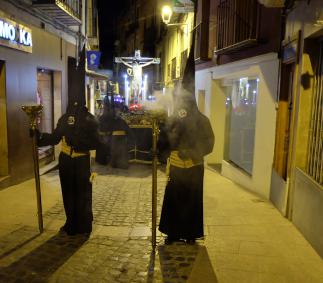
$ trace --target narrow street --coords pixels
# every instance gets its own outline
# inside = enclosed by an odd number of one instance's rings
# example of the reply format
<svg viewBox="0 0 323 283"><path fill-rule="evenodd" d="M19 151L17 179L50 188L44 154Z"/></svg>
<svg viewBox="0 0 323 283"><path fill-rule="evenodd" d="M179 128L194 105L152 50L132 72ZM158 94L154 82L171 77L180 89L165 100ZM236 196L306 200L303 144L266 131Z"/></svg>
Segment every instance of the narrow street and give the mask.
<svg viewBox="0 0 323 283"><path fill-rule="evenodd" d="M179 242L171 245L164 245L164 236L157 232L157 243L156 254L152 253L150 240L151 232L151 167L146 165L132 165L129 170L115 169L105 166L94 165L93 170L98 174L94 181L93 196L93 205L94 221L93 231L89 239L79 236L68 236L58 231L65 221L57 170L41 176L44 223L44 233L39 235L37 225L35 191L33 179L0 191L0 282L187 282L266 282L270 283L323 282L323 269L322 260L291 222L286 219L267 201L247 191L210 169L205 169L204 212L205 238L192 245ZM164 170L158 170L158 215L159 217L166 179Z"/></svg>

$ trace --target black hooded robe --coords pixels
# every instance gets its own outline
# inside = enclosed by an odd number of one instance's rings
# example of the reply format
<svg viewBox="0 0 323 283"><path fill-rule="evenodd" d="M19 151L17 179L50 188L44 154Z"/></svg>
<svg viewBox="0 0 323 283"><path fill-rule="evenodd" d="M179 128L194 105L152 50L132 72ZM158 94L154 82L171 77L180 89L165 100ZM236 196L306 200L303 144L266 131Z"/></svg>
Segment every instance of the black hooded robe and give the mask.
<svg viewBox="0 0 323 283"><path fill-rule="evenodd" d="M168 141L168 145L171 152L169 168L169 177L165 192L160 220L159 229L162 233L167 234L170 238L179 239L186 239L190 240L202 237L204 236L203 221L203 182L204 172L203 157L212 151L214 142L214 135L208 118L199 112L197 108L192 110L186 110L180 109L174 116L170 118L166 126Z"/></svg>
<svg viewBox="0 0 323 283"><path fill-rule="evenodd" d="M114 168L128 169L129 165L128 141L129 127L125 121L121 118L117 116L113 119L111 139L111 166Z"/></svg>
<svg viewBox="0 0 323 283"><path fill-rule="evenodd" d="M38 142L38 146L54 145L59 143L62 139L62 149L59 158L59 174L61 185L63 201L66 217L66 222L62 229L71 235L78 233L91 233L93 217L92 210L92 184L90 181L91 172L90 171L90 155L89 150L96 149L100 143L98 133L98 125L93 115L89 113L85 107L69 107L67 111L59 120L55 129L52 134L46 133L39 134Z"/></svg>
<svg viewBox="0 0 323 283"><path fill-rule="evenodd" d="M102 142L102 144L97 148L96 153L95 161L100 164L102 165L106 165L110 162L111 156L111 135L112 131L113 119L112 115L109 115L109 113L104 113L99 119L99 132Z"/></svg>

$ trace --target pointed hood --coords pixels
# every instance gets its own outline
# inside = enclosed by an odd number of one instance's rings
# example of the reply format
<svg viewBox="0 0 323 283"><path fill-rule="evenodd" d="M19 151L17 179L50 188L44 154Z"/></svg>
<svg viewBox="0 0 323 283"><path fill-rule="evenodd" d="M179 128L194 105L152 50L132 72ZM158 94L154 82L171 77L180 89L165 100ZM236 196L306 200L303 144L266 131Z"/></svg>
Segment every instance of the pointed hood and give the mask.
<svg viewBox="0 0 323 283"><path fill-rule="evenodd" d="M195 99L195 58L194 60L195 54L195 39L196 29L194 29L192 36L192 41L189 54L184 71L182 82L182 88L189 92L190 92L194 99ZM194 26L196 22L197 3L197 0L195 0L194 3Z"/></svg>

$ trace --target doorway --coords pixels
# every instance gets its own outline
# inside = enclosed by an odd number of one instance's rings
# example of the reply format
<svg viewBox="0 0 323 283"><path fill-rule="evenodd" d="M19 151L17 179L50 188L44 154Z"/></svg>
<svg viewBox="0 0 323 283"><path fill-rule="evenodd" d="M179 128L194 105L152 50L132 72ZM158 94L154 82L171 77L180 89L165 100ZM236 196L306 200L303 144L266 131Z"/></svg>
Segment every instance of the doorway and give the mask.
<svg viewBox="0 0 323 283"><path fill-rule="evenodd" d="M54 105L53 82L53 71L49 70L41 69L37 69L37 104L43 104L43 110L42 114L40 118L38 127L41 132L52 133L54 126ZM47 146L45 147L40 147L38 150L39 158L41 165L46 164L54 160L54 146Z"/></svg>
<svg viewBox="0 0 323 283"><path fill-rule="evenodd" d="M293 81L295 69L295 65L293 62L288 64L282 63L281 80L281 86L280 93L277 116L276 135L274 162L273 167L281 178L286 181L289 174L288 164L290 148L290 138L291 124L293 104Z"/></svg>
<svg viewBox="0 0 323 283"><path fill-rule="evenodd" d="M4 177L8 175L8 152L7 131L7 121L6 100L6 85L5 80L6 82L5 71L5 62L0 60L0 131L1 135L0 144L0 180Z"/></svg>

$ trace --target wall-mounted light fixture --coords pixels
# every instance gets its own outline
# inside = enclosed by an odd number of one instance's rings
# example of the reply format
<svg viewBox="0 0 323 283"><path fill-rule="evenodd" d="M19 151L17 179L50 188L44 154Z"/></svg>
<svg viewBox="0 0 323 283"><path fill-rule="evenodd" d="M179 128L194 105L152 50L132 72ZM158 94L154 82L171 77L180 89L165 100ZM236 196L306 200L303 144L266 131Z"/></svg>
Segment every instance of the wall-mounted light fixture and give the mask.
<svg viewBox="0 0 323 283"><path fill-rule="evenodd" d="M186 26L187 28L188 24L186 23L170 23L171 17L173 13L173 12L172 8L168 5L164 5L162 9L162 19L164 23L168 26ZM188 33L187 29L186 27L186 31L182 31L187 35Z"/></svg>
<svg viewBox="0 0 323 283"><path fill-rule="evenodd" d="M172 8L170 6L166 5L164 7L163 5L162 12L162 19L165 24L167 25L169 24L173 11L172 13Z"/></svg>

